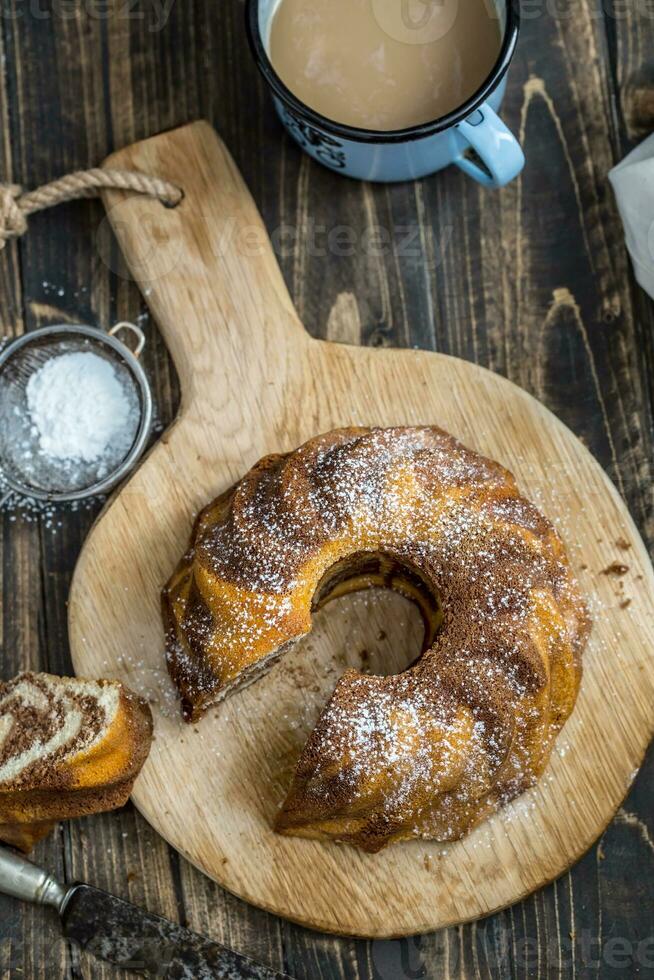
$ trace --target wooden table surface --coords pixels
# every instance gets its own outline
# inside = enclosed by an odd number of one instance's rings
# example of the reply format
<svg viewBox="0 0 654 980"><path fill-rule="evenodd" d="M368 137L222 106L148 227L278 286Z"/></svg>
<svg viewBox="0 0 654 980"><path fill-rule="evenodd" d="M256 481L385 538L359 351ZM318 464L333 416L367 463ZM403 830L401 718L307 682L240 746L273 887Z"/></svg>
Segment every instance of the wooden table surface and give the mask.
<svg viewBox="0 0 654 980"><path fill-rule="evenodd" d="M201 116L213 121L235 156L278 247L279 260L300 314L311 333L348 342L438 349L488 366L534 393L582 438L616 483L649 545L654 537L652 505L654 326L651 304L633 283L607 170L654 127L654 7L645 0L531 0L523 3L523 27L503 114L524 143L528 162L522 178L500 192L484 191L454 169L416 184L378 187L347 181L308 161L282 133L247 50L240 0L4 0L0 22L0 124L2 179L34 186L71 170L92 166L117 147ZM403 941L369 943L318 935L250 907L210 882L179 858L131 808L64 825L34 852L38 861L65 877L89 880L305 980L318 978L563 977L654 977L654 754L650 752L630 794L595 847L567 875L519 905L475 924ZM84 201L33 217L28 236L0 253L0 335L13 336L48 322L70 320L108 325L119 318L139 319L149 335L145 364L153 385L161 424L171 421L179 398L174 369L111 242L99 203ZM0 671L3 677L27 668L67 674L66 597L77 554L101 503L75 510L62 508L48 520L4 509L2 523ZM0 898L0 974L8 978L112 977L120 974L73 950L61 938L53 915ZM356 311L357 332L343 326L345 310Z"/></svg>

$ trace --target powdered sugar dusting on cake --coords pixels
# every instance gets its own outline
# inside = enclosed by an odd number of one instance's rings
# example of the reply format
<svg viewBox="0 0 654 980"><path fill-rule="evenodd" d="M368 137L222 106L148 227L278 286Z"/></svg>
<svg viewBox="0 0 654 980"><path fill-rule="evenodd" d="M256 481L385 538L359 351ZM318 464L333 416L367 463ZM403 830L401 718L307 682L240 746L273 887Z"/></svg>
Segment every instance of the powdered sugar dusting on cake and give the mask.
<svg viewBox="0 0 654 980"><path fill-rule="evenodd" d="M319 437L287 457L267 457L236 487L226 518L213 524L196 544L198 558L218 575L237 581L248 588L277 593L293 588L302 565L318 547L355 527L360 537L405 536L412 544L416 539L417 510L421 510L423 518L437 517L439 500L448 490L504 480L507 474L499 466L465 449L444 433L432 428L401 429L343 430L338 439ZM464 533L467 510L462 509L459 534ZM408 494L400 482L410 476L412 482ZM455 532L456 513L450 523Z"/></svg>
<svg viewBox="0 0 654 980"><path fill-rule="evenodd" d="M426 836L449 840L532 783L547 762L553 739L574 705L588 620L562 545L551 524L519 492L510 472L469 450L435 427L338 430L316 438L288 456L267 457L200 517L192 547L167 587L168 653L173 678L198 712L309 628L312 597L324 601L335 587L346 586L348 560L355 580L383 581L415 598L437 596L442 622L433 643L415 666L400 676L373 679L350 672L341 680L307 744L279 829L314 828L317 835L340 818L343 838L373 850L395 836ZM379 570L375 568L365 556L379 556ZM346 570L332 578L340 563Z"/></svg>

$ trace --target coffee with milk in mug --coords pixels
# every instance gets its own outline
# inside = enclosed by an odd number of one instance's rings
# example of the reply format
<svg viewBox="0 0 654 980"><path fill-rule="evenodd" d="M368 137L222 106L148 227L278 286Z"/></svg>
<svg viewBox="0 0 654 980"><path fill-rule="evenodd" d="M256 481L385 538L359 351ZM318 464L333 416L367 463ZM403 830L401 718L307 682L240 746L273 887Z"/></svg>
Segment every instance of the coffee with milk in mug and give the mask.
<svg viewBox="0 0 654 980"><path fill-rule="evenodd" d="M381 132L399 130L433 121L458 108L479 89L496 64L503 39L495 10L490 0L280 0L270 25L269 46L270 59L281 80L306 105L331 120L350 126Z"/></svg>

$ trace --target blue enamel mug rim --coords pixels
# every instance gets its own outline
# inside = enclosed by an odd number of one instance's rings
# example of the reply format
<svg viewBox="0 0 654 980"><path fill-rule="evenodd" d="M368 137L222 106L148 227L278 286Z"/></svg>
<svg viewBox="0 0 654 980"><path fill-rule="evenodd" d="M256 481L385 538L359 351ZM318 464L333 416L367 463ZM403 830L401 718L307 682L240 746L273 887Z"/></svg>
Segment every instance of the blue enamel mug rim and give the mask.
<svg viewBox="0 0 654 980"><path fill-rule="evenodd" d="M447 114L429 122L399 130L377 131L343 124L324 116L301 101L285 84L276 72L268 56L261 34L259 19L260 0L246 0L245 15L247 36L256 63L261 73L277 97L318 128L333 135L359 142L378 144L399 143L422 139L465 122L468 117L483 105L502 80L510 65L517 43L520 25L519 0L506 0L506 20L502 44L496 63L484 82L461 106Z"/></svg>

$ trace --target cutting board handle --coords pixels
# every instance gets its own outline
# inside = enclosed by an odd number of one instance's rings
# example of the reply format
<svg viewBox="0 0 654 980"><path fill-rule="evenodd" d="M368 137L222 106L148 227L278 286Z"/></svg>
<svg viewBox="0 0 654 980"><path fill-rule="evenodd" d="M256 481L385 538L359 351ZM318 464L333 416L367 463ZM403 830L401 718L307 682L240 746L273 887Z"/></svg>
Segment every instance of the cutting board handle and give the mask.
<svg viewBox="0 0 654 980"><path fill-rule="evenodd" d="M145 296L176 364L185 398L192 398L198 378L205 377L215 357L224 360L243 380L253 357L283 361L283 348L311 342L293 307L260 214L229 152L209 123L200 121L151 138L114 153L104 166L137 170L169 179L184 190L184 199L175 209L145 197L111 190L103 195L110 222L131 273L143 287Z"/></svg>

